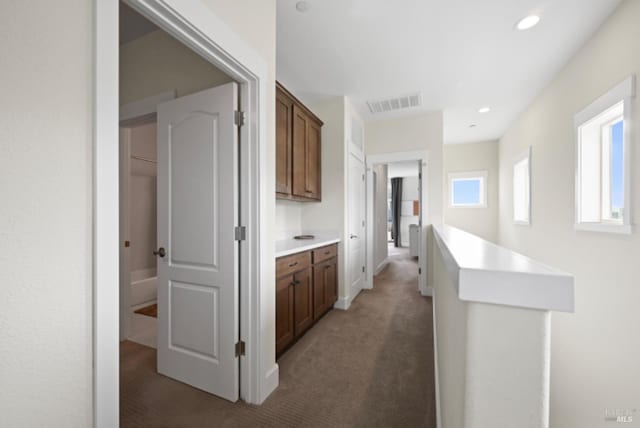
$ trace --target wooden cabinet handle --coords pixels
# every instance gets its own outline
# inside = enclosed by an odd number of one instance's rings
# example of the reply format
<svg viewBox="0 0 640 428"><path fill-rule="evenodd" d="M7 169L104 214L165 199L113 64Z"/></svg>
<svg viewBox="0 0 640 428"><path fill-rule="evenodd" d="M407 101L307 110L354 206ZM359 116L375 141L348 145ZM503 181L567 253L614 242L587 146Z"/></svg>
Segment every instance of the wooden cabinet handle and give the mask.
<svg viewBox="0 0 640 428"><path fill-rule="evenodd" d="M295 286L299 285L300 283L300 281L296 280L294 280L294 281L290 283L290 285Z"/></svg>
<svg viewBox="0 0 640 428"><path fill-rule="evenodd" d="M327 251L323 254L328 255L332 252L331 251Z"/></svg>
<svg viewBox="0 0 640 428"><path fill-rule="evenodd" d="M332 265L327 265L323 268L326 270L330 268L331 266Z"/></svg>
<svg viewBox="0 0 640 428"><path fill-rule="evenodd" d="M299 264L297 263L299 262L295 262L290 264L289 263L288 267L293 267Z"/></svg>

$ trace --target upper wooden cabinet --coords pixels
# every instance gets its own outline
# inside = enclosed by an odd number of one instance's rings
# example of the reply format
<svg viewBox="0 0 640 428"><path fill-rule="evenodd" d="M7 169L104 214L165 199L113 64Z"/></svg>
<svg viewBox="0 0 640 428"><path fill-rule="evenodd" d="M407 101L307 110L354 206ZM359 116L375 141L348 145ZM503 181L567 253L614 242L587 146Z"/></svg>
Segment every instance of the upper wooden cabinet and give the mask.
<svg viewBox="0 0 640 428"><path fill-rule="evenodd" d="M290 93L278 83L276 87L276 197L282 199L289 199L301 201L321 201L321 132L322 122Z"/></svg>

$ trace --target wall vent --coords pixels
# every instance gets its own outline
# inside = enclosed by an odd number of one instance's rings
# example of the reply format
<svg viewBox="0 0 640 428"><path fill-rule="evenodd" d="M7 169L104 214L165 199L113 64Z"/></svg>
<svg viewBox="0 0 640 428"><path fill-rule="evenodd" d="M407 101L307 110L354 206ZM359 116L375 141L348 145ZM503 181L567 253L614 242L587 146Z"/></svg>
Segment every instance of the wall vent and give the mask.
<svg viewBox="0 0 640 428"><path fill-rule="evenodd" d="M409 95L397 97L382 99L371 101L367 101L368 108L372 114L384 113L392 111L416 107L421 106L421 95L418 93Z"/></svg>

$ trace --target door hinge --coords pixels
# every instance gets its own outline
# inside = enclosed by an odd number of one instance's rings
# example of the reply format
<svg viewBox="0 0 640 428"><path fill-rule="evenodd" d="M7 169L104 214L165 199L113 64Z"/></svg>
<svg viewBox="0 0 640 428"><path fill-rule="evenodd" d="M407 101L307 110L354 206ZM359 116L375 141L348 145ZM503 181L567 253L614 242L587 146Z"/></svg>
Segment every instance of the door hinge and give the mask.
<svg viewBox="0 0 640 428"><path fill-rule="evenodd" d="M420 181L422 178L422 174L420 171L419 176Z"/></svg>
<svg viewBox="0 0 640 428"><path fill-rule="evenodd" d="M239 226L235 227L235 240L238 241L242 241L246 240L246 228L243 226Z"/></svg>
<svg viewBox="0 0 640 428"><path fill-rule="evenodd" d="M364 182L365 178L365 174L362 174L362 179Z"/></svg>
<svg viewBox="0 0 640 428"><path fill-rule="evenodd" d="M418 270L419 275L421 275L422 271L420 267Z"/></svg>
<svg viewBox="0 0 640 428"><path fill-rule="evenodd" d="M245 116L243 111L235 111L234 114L234 121L235 125L239 126L243 126L245 121Z"/></svg>
<svg viewBox="0 0 640 428"><path fill-rule="evenodd" d="M362 266L362 272L365 273L365 266Z"/></svg>
<svg viewBox="0 0 640 428"><path fill-rule="evenodd" d="M243 341L238 341L235 345L235 357L244 356L245 354L245 342Z"/></svg>

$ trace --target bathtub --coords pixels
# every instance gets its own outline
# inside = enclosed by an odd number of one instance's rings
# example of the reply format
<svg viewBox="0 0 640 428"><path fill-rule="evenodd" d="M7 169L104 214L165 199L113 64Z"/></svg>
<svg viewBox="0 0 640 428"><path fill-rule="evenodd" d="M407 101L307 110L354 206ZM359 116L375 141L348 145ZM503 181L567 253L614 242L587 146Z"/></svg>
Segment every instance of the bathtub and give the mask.
<svg viewBox="0 0 640 428"><path fill-rule="evenodd" d="M157 299L157 275L155 267L150 269L143 269L131 272L131 283L130 306L132 307L139 306L146 303L155 302Z"/></svg>

